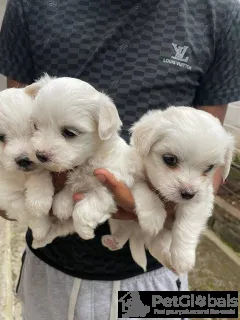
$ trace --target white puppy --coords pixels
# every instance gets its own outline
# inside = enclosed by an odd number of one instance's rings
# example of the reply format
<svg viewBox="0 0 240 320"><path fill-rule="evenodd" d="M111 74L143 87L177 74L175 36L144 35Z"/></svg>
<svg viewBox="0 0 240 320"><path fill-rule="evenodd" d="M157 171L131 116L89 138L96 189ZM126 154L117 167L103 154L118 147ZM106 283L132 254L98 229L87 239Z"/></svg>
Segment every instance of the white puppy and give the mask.
<svg viewBox="0 0 240 320"><path fill-rule="evenodd" d="M9 217L16 220L25 225L29 225L33 232L33 236L37 239L44 237L49 229L49 221L47 216L52 204L53 188L51 178L48 172L41 169L36 158L30 141L32 132L30 120L33 104L32 98L26 93L24 89L11 88L0 92L0 175L1 179L0 190L0 208L6 211Z"/></svg>
<svg viewBox="0 0 240 320"><path fill-rule="evenodd" d="M54 224L52 228L51 233L45 243L49 242L57 235L64 235L75 230L84 239L90 239L94 237L94 230L98 224L105 222L117 209L111 193L95 177L93 173L96 168L105 168L112 172L116 178L124 182L129 186L133 183L128 173L129 169L127 161L127 155L130 148L118 134L121 124L116 107L108 96L99 92L86 82L72 78L50 78L46 76L25 89L36 97L33 115L33 119L35 131L33 135L32 142L37 157L46 169L57 172L68 171L68 180L65 188L54 197L53 206L54 215L63 221L73 217L73 226L69 225L64 230L64 221ZM85 196L83 200L75 204L72 197L75 192L83 192ZM33 244L36 246L45 245L41 242Z"/></svg>
<svg viewBox="0 0 240 320"><path fill-rule="evenodd" d="M130 236L130 246L134 259L146 270L146 258L143 249L144 245L149 249L150 253L166 266L171 267L180 274L191 270L195 263L195 251L201 234L212 211L214 200L212 182L214 174L217 168L224 166L223 180L227 177L231 164L234 142L232 136L224 130L218 119L203 111L187 107L171 107L163 111L152 111L143 116L132 128L132 145L136 152L136 158L135 163L137 163L133 193L136 205L136 211L141 229L137 231L137 224L133 222L130 225L120 221L118 227L116 221L110 222L113 237L109 236L103 237L103 244L113 250L121 248ZM165 225L163 230L166 217L163 200L175 202L176 206L176 218L169 230ZM145 181L149 181L155 192L151 192Z"/></svg>

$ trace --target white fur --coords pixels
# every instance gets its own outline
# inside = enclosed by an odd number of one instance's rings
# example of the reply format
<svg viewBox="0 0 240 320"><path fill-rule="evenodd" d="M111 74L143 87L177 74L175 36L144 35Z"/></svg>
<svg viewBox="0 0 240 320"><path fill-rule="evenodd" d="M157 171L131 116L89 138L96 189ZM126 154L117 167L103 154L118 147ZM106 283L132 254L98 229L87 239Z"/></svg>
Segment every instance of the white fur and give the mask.
<svg viewBox="0 0 240 320"><path fill-rule="evenodd" d="M57 222L52 229L48 239L52 239L56 235L66 235L70 229L75 231L84 239L90 239L94 237L94 230L98 224L106 221L117 209L114 199L108 189L97 180L93 174L96 168L105 168L114 174L116 178L130 186L132 182L127 161L130 148L118 134L121 124L116 107L108 96L99 92L86 82L72 78L64 78L52 79L48 77L40 81L40 85L36 83L30 86L26 90L36 97L33 115L33 126L35 130L32 141L35 152L45 155L50 160L42 164L44 168L56 172L69 171L66 187L54 197L53 208L54 215L63 220L73 217L73 226L69 228L70 222L64 231L64 223ZM85 196L83 200L74 205L72 197L75 192L82 192ZM64 129L72 130L70 131L77 135L71 138L64 136ZM35 247L45 244L35 242Z"/></svg>
<svg viewBox="0 0 240 320"><path fill-rule="evenodd" d="M5 135L5 140L0 143L0 175L1 179L0 190L0 208L6 211L8 216L13 219L17 219L21 223L25 225L29 225L33 232L34 237L39 239L45 236L49 229L48 213L52 204L53 188L51 179L48 172L41 169L33 151L30 138L32 134L30 120L33 104L32 98L27 95L24 89L11 88L0 92L0 136ZM32 161L32 165L26 170L18 165L16 161L20 157L25 157Z"/></svg>
<svg viewBox="0 0 240 320"><path fill-rule="evenodd" d="M96 90L88 84L80 80L69 78L56 79L46 78L26 89L36 98L33 119L36 128L32 140L35 152L39 152L47 157L48 161L42 164L44 168L58 172L69 170L66 187L54 197L53 206L54 214L61 220L54 220L49 233L45 239L33 242L35 247L44 246L58 236L64 236L75 231L84 239L94 238L94 230L98 224L106 221L117 209L115 201L107 189L93 175L94 169L103 167L112 172L116 178L126 183L133 191L140 228L136 222L110 220L111 235L107 235L102 238L102 243L111 250L119 250L128 240L133 258L146 271L145 247L149 249L150 253L163 264L180 274L190 271L195 263L195 250L201 234L212 211L213 203L212 177L217 167L225 166L224 180L229 172L233 149L233 138L222 127L218 120L205 112L186 107L171 107L164 111L152 111L145 115L132 127L132 150L118 135L121 124L116 108L110 98ZM176 204L176 218L169 228L166 224L166 214L161 197ZM167 154L174 154L179 160L175 169L171 168L164 163L163 158ZM76 204L72 201L72 195L76 192L85 193L85 198ZM182 199L181 191L197 193L191 200ZM63 129L68 129L76 135L71 138L63 137ZM213 163L215 168L206 174L202 173ZM149 181L156 191L156 194L150 190L146 182Z"/></svg>
<svg viewBox="0 0 240 320"><path fill-rule="evenodd" d="M171 107L164 111L152 111L143 116L132 128L132 145L135 152L135 161L137 165L133 190L136 206L136 211L141 229L139 232L151 254L161 262L180 274L190 271L195 263L195 252L200 236L213 209L213 194L212 179L217 167L225 166L223 178L227 177L231 164L234 142L232 136L224 130L218 119L203 111L187 107ZM164 226L166 215L164 204L158 195L167 200L176 203L176 218L170 229ZM114 229L112 241L118 243L119 238L125 238L122 233L131 234L130 242L138 243L135 228L133 233L128 231L129 226L119 222L119 228ZM174 154L180 161L175 168L171 168L165 164L162 157L167 154ZM145 254L136 257L136 251L142 250L141 242L132 254L138 264L146 270L146 263ZM181 191L188 191L197 192L192 199L187 200L182 198ZM145 180L149 181L157 193L152 192L146 184ZM203 173L212 163L215 167L208 174ZM107 246L103 238L103 244Z"/></svg>

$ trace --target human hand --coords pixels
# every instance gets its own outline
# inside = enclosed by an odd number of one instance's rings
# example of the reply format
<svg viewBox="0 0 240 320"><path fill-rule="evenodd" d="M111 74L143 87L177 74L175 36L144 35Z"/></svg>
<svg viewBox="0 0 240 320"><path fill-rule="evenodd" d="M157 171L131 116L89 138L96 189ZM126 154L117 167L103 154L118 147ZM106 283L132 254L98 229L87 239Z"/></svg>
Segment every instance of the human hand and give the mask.
<svg viewBox="0 0 240 320"><path fill-rule="evenodd" d="M112 173L105 169L96 169L94 172L95 177L103 184L106 186L113 195L115 200L118 205L118 211L111 218L122 220L137 220L137 216L135 212L135 205L133 196L130 190L124 183L117 180ZM165 204L165 208L167 212L168 218L174 218L174 203L166 202ZM73 198L76 202L81 200L84 198L84 194L78 193L73 196Z"/></svg>
<svg viewBox="0 0 240 320"><path fill-rule="evenodd" d="M225 183L223 180L223 176L224 168L222 167L219 168L218 167L214 175L213 179L213 183L214 195L218 195L217 194L221 185Z"/></svg>
<svg viewBox="0 0 240 320"><path fill-rule="evenodd" d="M52 174L52 179L54 187L55 193L55 194L62 190L65 186L65 184L67 180L67 173L65 172L59 172L61 173L55 172L50 173Z"/></svg>
<svg viewBox="0 0 240 320"><path fill-rule="evenodd" d="M65 172L57 173L59 172L52 172L52 178L55 194L61 191L65 186L65 184L67 180L67 173ZM51 217L52 215L53 217L53 213L52 208L49 213Z"/></svg>

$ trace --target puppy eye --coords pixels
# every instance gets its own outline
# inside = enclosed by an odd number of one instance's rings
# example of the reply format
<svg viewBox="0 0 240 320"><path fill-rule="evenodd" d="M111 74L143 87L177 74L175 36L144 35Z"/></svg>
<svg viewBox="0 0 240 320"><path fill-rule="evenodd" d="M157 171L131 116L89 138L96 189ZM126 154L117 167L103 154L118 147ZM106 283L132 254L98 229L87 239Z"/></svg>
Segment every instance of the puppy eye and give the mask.
<svg viewBox="0 0 240 320"><path fill-rule="evenodd" d="M206 170L205 169L203 173L206 174L210 172L214 167L214 165L209 165L211 166L208 166Z"/></svg>
<svg viewBox="0 0 240 320"><path fill-rule="evenodd" d="M0 134L0 142L4 142L3 143L6 141L6 137L5 134Z"/></svg>
<svg viewBox="0 0 240 320"><path fill-rule="evenodd" d="M38 128L35 122L33 125L33 126L35 130L38 130Z"/></svg>
<svg viewBox="0 0 240 320"><path fill-rule="evenodd" d="M165 155L163 155L163 160L165 163L166 164L171 167L175 167L178 163L178 159L175 155L167 154Z"/></svg>
<svg viewBox="0 0 240 320"><path fill-rule="evenodd" d="M64 128L62 130L62 135L66 138L73 138L78 135L78 132L72 129Z"/></svg>

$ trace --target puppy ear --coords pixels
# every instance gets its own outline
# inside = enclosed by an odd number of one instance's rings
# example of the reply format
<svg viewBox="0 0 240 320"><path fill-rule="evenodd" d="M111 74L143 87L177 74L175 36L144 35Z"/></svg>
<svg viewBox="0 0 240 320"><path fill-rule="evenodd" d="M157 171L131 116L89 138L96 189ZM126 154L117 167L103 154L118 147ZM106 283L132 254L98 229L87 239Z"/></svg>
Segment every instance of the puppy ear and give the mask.
<svg viewBox="0 0 240 320"><path fill-rule="evenodd" d="M225 181L230 171L232 160L233 159L234 147L235 143L234 138L231 134L227 133L228 137L228 142L226 151L224 161L224 165L223 180Z"/></svg>
<svg viewBox="0 0 240 320"><path fill-rule="evenodd" d="M139 121L134 124L130 130L131 134L132 132L131 139L131 144L134 146L141 156L147 156L151 148L155 142L159 139L161 139L161 136L164 134L160 119L162 118L162 111L157 110L159 111L151 111L142 117Z"/></svg>
<svg viewBox="0 0 240 320"><path fill-rule="evenodd" d="M37 95L39 90L41 89L41 85L36 82L37 83L34 83L24 88L25 93L29 95L30 97L35 98Z"/></svg>
<svg viewBox="0 0 240 320"><path fill-rule="evenodd" d="M40 79L36 81L32 84L25 87L24 90L26 93L27 94L33 98L35 98L37 95L40 89L46 84L54 78L50 77L46 72Z"/></svg>
<svg viewBox="0 0 240 320"><path fill-rule="evenodd" d="M120 130L122 123L121 121L116 107L112 100L106 95L102 93L100 99L100 106L98 122L98 128L99 136L101 140L107 140L112 137L112 135L116 133Z"/></svg>

